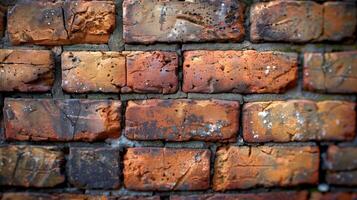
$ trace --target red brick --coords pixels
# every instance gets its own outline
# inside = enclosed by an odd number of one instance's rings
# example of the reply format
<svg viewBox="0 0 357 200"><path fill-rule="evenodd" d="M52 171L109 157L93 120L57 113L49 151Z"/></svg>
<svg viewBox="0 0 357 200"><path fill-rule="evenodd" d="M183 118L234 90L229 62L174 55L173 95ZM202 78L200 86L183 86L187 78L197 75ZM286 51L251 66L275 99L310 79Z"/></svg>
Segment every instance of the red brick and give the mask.
<svg viewBox="0 0 357 200"><path fill-rule="evenodd" d="M307 42L318 39L321 36L323 28L323 7L317 3L312 1L293 1L277 0L279 1L263 2L253 4L250 11L250 21L251 25L250 30L250 39L255 42L262 41L279 41L302 42Z"/></svg>
<svg viewBox="0 0 357 200"><path fill-rule="evenodd" d="M323 30L323 34L320 39L323 39L333 41L339 41L344 39L354 37L357 25L357 8L355 2L326 2L322 5L324 10L323 13L324 21Z"/></svg>
<svg viewBox="0 0 357 200"><path fill-rule="evenodd" d="M297 75L297 55L294 53L270 52L261 52L250 50L246 51L189 51L184 53L183 76L183 92L215 93L224 92L247 93L280 93L291 87L296 85Z"/></svg>
<svg viewBox="0 0 357 200"><path fill-rule="evenodd" d="M5 131L6 139L11 140L17 140L24 141L28 140L35 141L86 141L103 140L109 138L116 138L120 136L121 103L115 100L102 100L68 99L64 100L42 99L12 99L6 98L4 106L4 111Z"/></svg>
<svg viewBox="0 0 357 200"><path fill-rule="evenodd" d="M239 102L219 100L166 100L152 99L154 100L134 101L129 101L126 112L126 121L125 134L129 139L138 140L155 140L178 141L200 140L209 141L235 141L238 130L239 122Z"/></svg>
<svg viewBox="0 0 357 200"><path fill-rule="evenodd" d="M193 42L216 41L238 41L243 39L245 33L244 26L244 6L240 1L236 0L210 1L173 1L175 0L164 1L148 0L144 1L138 0L124 0L123 5L123 13L124 35L125 42L130 43L143 43L166 42Z"/></svg>
<svg viewBox="0 0 357 200"><path fill-rule="evenodd" d="M330 41L339 41L348 38L354 37L357 23L357 10L354 2L326 2L322 4L311 1L292 1L278 0L276 1L255 3L251 8L250 20L251 24L250 35L251 40L255 42L262 41L277 41L300 42L312 42L325 40Z"/></svg>
<svg viewBox="0 0 357 200"><path fill-rule="evenodd" d="M42 50L20 50L0 49L0 91L6 91L35 92L45 92L50 90L53 84L54 80L54 62L53 57L50 51Z"/></svg>
<svg viewBox="0 0 357 200"><path fill-rule="evenodd" d="M154 51L152 52L132 52L127 55L127 86L129 91L133 91L139 93L164 93L162 94L174 93L178 90L178 55L174 52L164 52Z"/></svg>
<svg viewBox="0 0 357 200"><path fill-rule="evenodd" d="M2 199L0 200L25 200L23 199L30 200L43 200L41 199L50 200L160 200L159 196L148 197L142 196L113 196L95 195L77 194L63 193L59 194L55 193L56 194L40 193L31 193L21 192L13 193L7 192L9 193L4 193Z"/></svg>
<svg viewBox="0 0 357 200"><path fill-rule="evenodd" d="M209 188L210 183L210 151L201 149L181 149L159 148L150 148L141 147L137 148L129 148L126 153L124 159L124 184L127 189L134 190L150 190L159 191L182 190L204 190Z"/></svg>
<svg viewBox="0 0 357 200"><path fill-rule="evenodd" d="M302 192L276 192L256 193L234 194L222 194L218 193L214 194L190 195L182 196L174 195L170 197L170 200L238 200L265 200L269 199L274 200L284 200L288 199L293 200L307 200L308 193L304 191L300 191Z"/></svg>
<svg viewBox="0 0 357 200"><path fill-rule="evenodd" d="M357 193L339 192L331 192L325 193L313 192L310 196L310 200L357 200Z"/></svg>
<svg viewBox="0 0 357 200"><path fill-rule="evenodd" d="M357 147L347 147L329 146L327 153L326 165L328 170L326 178L328 183L332 184L341 185L357 186Z"/></svg>
<svg viewBox="0 0 357 200"><path fill-rule="evenodd" d="M316 102L308 100L290 100L288 101L254 102L245 104L243 108L243 136L245 141L252 142L267 142L271 141L278 142L300 141L319 140L317 141L334 140L352 140L355 135L356 125L354 120L356 115L355 108L355 103L342 101L326 101Z"/></svg>
<svg viewBox="0 0 357 200"><path fill-rule="evenodd" d="M70 152L69 157L67 163L67 175L70 183L77 188L111 189L119 187L119 160L120 158L119 153L119 149L116 148L104 147L88 148L90 147L74 147L70 148Z"/></svg>
<svg viewBox="0 0 357 200"><path fill-rule="evenodd" d="M319 160L319 151L318 147L312 146L260 146L256 147L240 146L232 146L230 147L224 147L219 149L216 154L214 177L213 178L213 187L215 191L222 191L234 189L245 189L259 186L268 187L272 187L295 186L301 184L316 184L318 180Z"/></svg>
<svg viewBox="0 0 357 200"><path fill-rule="evenodd" d="M304 89L306 90L322 92L327 93L357 93L357 51L350 51L348 52L342 52L324 53L326 54L318 53L304 53Z"/></svg>
<svg viewBox="0 0 357 200"><path fill-rule="evenodd" d="M64 182L65 178L61 171L62 165L64 161L64 154L60 150L55 147L44 147L12 145L0 146L0 184L1 185L30 187L52 187Z"/></svg>
<svg viewBox="0 0 357 200"><path fill-rule="evenodd" d="M111 1L33 1L21 0L8 12L8 31L11 42L15 45L26 43L45 45L58 45L78 43L107 43L110 35L114 29L115 23L115 3Z"/></svg>
<svg viewBox="0 0 357 200"><path fill-rule="evenodd" d="M73 93L96 92L120 92L121 88L126 85L125 55L118 52L100 52L78 51L76 52L64 52L62 55L62 88L67 92Z"/></svg>

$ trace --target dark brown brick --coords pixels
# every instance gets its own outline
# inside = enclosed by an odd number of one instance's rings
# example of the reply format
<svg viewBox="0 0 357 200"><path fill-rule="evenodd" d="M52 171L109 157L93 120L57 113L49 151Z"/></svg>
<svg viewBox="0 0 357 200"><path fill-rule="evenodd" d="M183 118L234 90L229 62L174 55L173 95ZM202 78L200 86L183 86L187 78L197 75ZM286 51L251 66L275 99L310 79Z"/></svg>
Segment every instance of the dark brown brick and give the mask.
<svg viewBox="0 0 357 200"><path fill-rule="evenodd" d="M323 34L321 37L322 40L338 41L342 40L346 38L350 38L354 36L356 32L357 22L357 10L356 3L351 1L352 2L326 2L322 5L324 10L323 13L324 21L323 30Z"/></svg>
<svg viewBox="0 0 357 200"><path fill-rule="evenodd" d="M243 136L245 141L252 142L267 142L271 141L278 142L301 141L318 140L322 141L327 140L337 140L341 141L354 139L356 127L355 118L356 114L355 109L355 103L343 101L326 101L316 102L308 100L290 100L288 101L254 102L245 104L243 108Z"/></svg>
<svg viewBox="0 0 357 200"><path fill-rule="evenodd" d="M148 0L144 1L138 0L124 0L123 7L124 38L127 43L143 43L166 42L194 42L217 41L240 41L244 36L244 6L240 1L236 0L210 1L206 0L200 1L178 1L174 0L164 1Z"/></svg>
<svg viewBox="0 0 357 200"><path fill-rule="evenodd" d="M114 2L110 1L38 1L20 0L14 7L9 10L8 15L8 31L11 42L15 45L26 43L45 45L59 45L77 43L107 43L110 35L114 29L115 23L115 7Z"/></svg>
<svg viewBox="0 0 357 200"><path fill-rule="evenodd" d="M0 49L0 91L4 91L37 92L45 92L50 90L53 84L54 80L54 62L53 57L50 51L42 50L20 50Z"/></svg>
<svg viewBox="0 0 357 200"><path fill-rule="evenodd" d="M25 146L15 145L7 145L5 146L0 146L0 185L32 187L52 187L64 182L65 178L61 171L62 165L64 161L64 155L60 150L54 147Z"/></svg>
<svg viewBox="0 0 357 200"><path fill-rule="evenodd" d="M119 188L119 149L115 148L105 147L96 148L82 147L74 147L70 149L69 159L67 163L67 167L68 171L67 174L69 178L69 182L77 188L87 188L104 189Z"/></svg>
<svg viewBox="0 0 357 200"><path fill-rule="evenodd" d="M270 199L273 200L284 200L288 199L293 200L307 200L308 193L306 191L303 191L299 192L276 192L256 193L234 194L222 194L218 193L214 194L190 195L182 196L174 195L170 197L170 200L238 200L266 200Z"/></svg>
<svg viewBox="0 0 357 200"><path fill-rule="evenodd" d="M152 99L154 100L134 101L129 101L126 112L126 122L125 133L126 137L135 140L155 140L178 141L200 140L211 141L235 141L238 130L239 122L239 103L234 101L214 100L166 100Z"/></svg>
<svg viewBox="0 0 357 200"><path fill-rule="evenodd" d="M332 184L341 185L357 186L357 147L347 147L329 146L327 153L326 165L328 170L326 178L328 183Z"/></svg>
<svg viewBox="0 0 357 200"><path fill-rule="evenodd" d="M5 136L9 140L19 140L23 141L27 140L36 141L86 141L103 140L109 138L118 138L120 134L121 102L114 100L102 100L68 99L64 100L42 99L12 99L6 98L4 105Z"/></svg>
<svg viewBox="0 0 357 200"><path fill-rule="evenodd" d="M339 192L330 192L326 193L312 192L310 196L310 200L357 200L357 193Z"/></svg>
<svg viewBox="0 0 357 200"><path fill-rule="evenodd" d="M303 42L307 42L318 39L322 35L323 25L323 7L317 3L312 1L293 1L277 0L279 1L262 2L253 4L250 11L250 20L251 24L250 31L250 36L251 40L256 42L261 41L280 41Z"/></svg>
<svg viewBox="0 0 357 200"><path fill-rule="evenodd" d="M0 38L4 36L5 27L6 23L5 16L6 12L6 8L0 4Z"/></svg>
<svg viewBox="0 0 357 200"><path fill-rule="evenodd" d="M201 51L189 51L184 53L183 76L183 92L215 93L225 92L246 93L280 93L291 87L296 85L297 75L297 54L293 53L271 52L273 51L263 52L259 52L251 50L245 51Z"/></svg>
<svg viewBox="0 0 357 200"><path fill-rule="evenodd" d="M2 199L0 198L2 200L160 200L159 196L146 197L144 196L114 196L94 195L76 194L64 193L58 194L36 193L30 193L22 192L12 193L8 192L10 193L4 193Z"/></svg>
<svg viewBox="0 0 357 200"><path fill-rule="evenodd" d="M269 187L278 186L276 187L291 186L295 186L301 184L316 184L318 180L319 171L319 151L318 147L312 146L260 146L256 147L240 146L233 146L221 148L216 152L215 169L213 180L213 189L216 191L222 191L234 189L245 189L260 186Z"/></svg>
<svg viewBox="0 0 357 200"><path fill-rule="evenodd" d="M133 91L139 93L164 93L162 94L175 93L178 88L178 55L174 52L163 52L155 51L153 52L132 52L127 55L127 62L126 60L127 68L127 86L128 91Z"/></svg>
<svg viewBox="0 0 357 200"><path fill-rule="evenodd" d="M76 52L64 52L62 55L62 88L67 92L73 93L96 92L120 92L121 88L126 85L125 55L118 52L100 52L78 51Z"/></svg>
<svg viewBox="0 0 357 200"><path fill-rule="evenodd" d="M124 183L126 188L132 190L150 190L159 191L182 190L204 190L209 188L210 176L210 151L208 150L197 149L151 148L140 147L138 148L129 148L126 153L124 159Z"/></svg>
<svg viewBox="0 0 357 200"><path fill-rule="evenodd" d="M306 90L322 92L327 93L357 93L357 51L351 51L349 52L342 52L324 53L326 54L318 53L304 53L304 89Z"/></svg>

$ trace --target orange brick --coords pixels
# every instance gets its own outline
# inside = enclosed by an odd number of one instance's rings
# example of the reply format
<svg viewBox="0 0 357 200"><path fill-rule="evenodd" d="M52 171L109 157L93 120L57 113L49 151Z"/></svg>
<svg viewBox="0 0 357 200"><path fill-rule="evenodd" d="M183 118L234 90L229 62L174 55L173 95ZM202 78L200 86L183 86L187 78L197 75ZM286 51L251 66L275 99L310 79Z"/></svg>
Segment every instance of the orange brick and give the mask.
<svg viewBox="0 0 357 200"><path fill-rule="evenodd" d="M204 190L209 188L210 182L210 150L195 149L151 148L140 147L138 148L129 148L126 153L124 159L124 184L127 189L134 190L150 190L159 191L182 190Z"/></svg>

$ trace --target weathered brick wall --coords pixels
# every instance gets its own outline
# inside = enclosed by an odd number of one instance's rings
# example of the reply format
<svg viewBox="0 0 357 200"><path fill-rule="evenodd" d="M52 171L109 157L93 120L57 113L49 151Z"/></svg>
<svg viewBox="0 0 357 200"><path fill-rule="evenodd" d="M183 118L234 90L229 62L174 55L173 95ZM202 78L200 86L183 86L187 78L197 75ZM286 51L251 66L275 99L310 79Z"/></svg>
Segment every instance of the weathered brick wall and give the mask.
<svg viewBox="0 0 357 200"><path fill-rule="evenodd" d="M312 0L213 0L0 0L0 104L1 108L0 133L0 200L48 199L89 200L95 199L200 200L240 199L357 200L357 148L356 125L357 63L357 3L353 0L334 1Z"/></svg>

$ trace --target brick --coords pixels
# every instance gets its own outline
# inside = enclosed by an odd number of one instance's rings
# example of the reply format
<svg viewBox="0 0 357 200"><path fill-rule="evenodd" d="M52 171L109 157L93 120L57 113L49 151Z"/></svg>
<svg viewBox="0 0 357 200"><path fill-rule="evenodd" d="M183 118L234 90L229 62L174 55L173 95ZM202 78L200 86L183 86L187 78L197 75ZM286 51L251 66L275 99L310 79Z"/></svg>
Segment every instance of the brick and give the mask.
<svg viewBox="0 0 357 200"><path fill-rule="evenodd" d="M328 170L326 177L328 183L333 184L340 185L357 186L357 147L347 147L329 146L327 153L326 165Z"/></svg>
<svg viewBox="0 0 357 200"><path fill-rule="evenodd" d="M126 85L125 55L118 52L99 52L79 51L75 52L64 52L62 55L62 88L67 92L74 93L97 92L120 92L121 88Z"/></svg>
<svg viewBox="0 0 357 200"><path fill-rule="evenodd" d="M326 54L318 53L304 53L304 89L306 90L322 92L327 93L357 93L357 51L350 51L348 52L342 52L324 53Z"/></svg>
<svg viewBox="0 0 357 200"><path fill-rule="evenodd" d="M120 158L119 153L119 149L107 147L92 148L86 147L74 147L70 149L69 160L67 163L67 167L68 171L67 174L69 178L69 182L77 188L111 189L119 187L119 160Z"/></svg>
<svg viewBox="0 0 357 200"><path fill-rule="evenodd" d="M145 43L145 44L157 42L196 42L219 41L240 41L245 36L244 23L244 6L240 1L236 0L210 1L205 0L197 2L193 1L178 1L174 0L164 1L146 0L148 1L134 0L124 0L123 5L123 10L124 38L126 43Z"/></svg>
<svg viewBox="0 0 357 200"><path fill-rule="evenodd" d="M153 148L137 147L139 148L129 148L124 157L124 184L127 189L132 190L152 190L156 191L189 190L204 190L209 188L210 182L210 151L202 149L187 149Z"/></svg>
<svg viewBox="0 0 357 200"><path fill-rule="evenodd" d="M6 23L5 17L6 13L6 8L0 4L0 38L4 36L5 29Z"/></svg>
<svg viewBox="0 0 357 200"><path fill-rule="evenodd" d="M323 25L323 7L316 2L308 1L290 1L277 0L279 1L264 2L253 4L250 11L250 21L251 25L250 30L250 39L255 42L262 41L278 41L301 42L307 42L317 40L322 35Z"/></svg>
<svg viewBox="0 0 357 200"><path fill-rule="evenodd" d="M50 90L53 84L54 80L54 62L53 57L50 51L42 50L20 50L0 49L0 91L5 91L9 92L13 91L28 92L45 92Z"/></svg>
<svg viewBox="0 0 357 200"><path fill-rule="evenodd" d="M354 2L326 2L321 4L311 1L291 1L279 0L277 1L255 3L251 8L250 20L251 24L250 35L251 40L255 42L264 41L275 41L300 42L333 41L340 41L346 39L353 38L355 34L357 22L357 9Z"/></svg>
<svg viewBox="0 0 357 200"><path fill-rule="evenodd" d="M356 124L354 120L356 116L355 107L355 103L343 101L324 101L316 102L308 100L290 100L286 101L281 101L259 102L248 103L243 106L243 136L245 141L250 142L268 142L272 141L277 142L302 141L307 141L311 140L324 141L330 140L337 141L351 140L355 137Z"/></svg>
<svg viewBox="0 0 357 200"><path fill-rule="evenodd" d="M306 191L302 191L300 192L276 192L256 193L234 194L222 194L218 193L212 194L192 195L188 195L184 196L174 195L170 197L170 200L238 200L236 199L243 200L265 200L269 199L280 200L284 200L288 199L295 200L307 200L308 193Z"/></svg>
<svg viewBox="0 0 357 200"><path fill-rule="evenodd" d="M323 10L324 8L323 15L324 19L323 32L321 39L332 41L339 41L348 38L352 38L355 34L357 26L357 8L355 3L351 2L325 2L323 5Z"/></svg>
<svg viewBox="0 0 357 200"><path fill-rule="evenodd" d="M152 52L132 52L127 55L127 86L128 91L131 91L139 93L164 93L162 94L174 93L178 90L178 55L174 52L164 52L154 51Z"/></svg>
<svg viewBox="0 0 357 200"><path fill-rule="evenodd" d="M310 200L357 200L357 193L339 192L330 192L326 193L312 192L311 195Z"/></svg>
<svg viewBox="0 0 357 200"><path fill-rule="evenodd" d="M62 165L64 161L64 155L58 148L52 147L38 147L34 146L12 145L8 145L4 146L0 146L0 185L29 187L52 187L64 182L65 178L61 171Z"/></svg>
<svg viewBox="0 0 357 200"><path fill-rule="evenodd" d="M239 126L239 103L234 101L214 100L191 100L185 99L171 100L167 100L151 99L153 100L133 101L129 101L127 106L126 115L126 119L125 136L134 140L154 140L177 141L201 140L208 141L235 141Z"/></svg>
<svg viewBox="0 0 357 200"><path fill-rule="evenodd" d="M88 141L103 140L109 138L118 138L120 134L121 102L114 100L101 100L69 99L64 100L42 99L16 99L6 98L4 106L5 135L7 140L34 141Z"/></svg>
<svg viewBox="0 0 357 200"><path fill-rule="evenodd" d="M250 50L246 51L188 51L184 53L183 76L183 92L213 93L227 92L242 93L278 93L283 92L287 89L296 85L297 75L297 54L293 53L271 52L273 51L263 52Z"/></svg>
<svg viewBox="0 0 357 200"><path fill-rule="evenodd" d="M36 1L20 0L14 7L9 10L8 17L8 31L11 42L15 45L26 43L44 45L59 45L79 43L108 43L109 37L115 26L115 4L111 1Z"/></svg>
<svg viewBox="0 0 357 200"><path fill-rule="evenodd" d="M271 187L275 186L279 187L288 186L294 186L302 184L316 184L318 180L319 160L319 151L318 147L312 146L259 146L257 147L237 146L220 148L216 153L215 168L213 180L213 189L216 191L222 191L234 189L245 189L260 186L267 187Z"/></svg>
<svg viewBox="0 0 357 200"><path fill-rule="evenodd" d="M114 196L94 195L74 194L66 193L56 194L58 193L53 194L43 193L34 193L18 192L16 193L10 192L6 193L4 193L2 199L0 198L2 200L25 200L23 199L30 200L40 200L44 199L49 200L160 200L159 196L148 197L142 196Z"/></svg>

